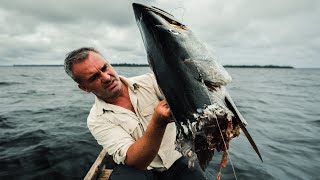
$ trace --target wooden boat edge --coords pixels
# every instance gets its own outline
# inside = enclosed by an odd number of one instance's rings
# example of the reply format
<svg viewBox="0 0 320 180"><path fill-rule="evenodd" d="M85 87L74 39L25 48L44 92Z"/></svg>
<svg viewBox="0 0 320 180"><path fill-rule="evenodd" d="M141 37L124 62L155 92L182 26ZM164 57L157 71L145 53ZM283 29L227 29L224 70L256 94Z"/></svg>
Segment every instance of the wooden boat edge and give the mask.
<svg viewBox="0 0 320 180"><path fill-rule="evenodd" d="M112 171L112 169L106 169L105 167L104 160L109 156L106 150L107 149L102 149L102 150L93 164L88 172L84 178L84 180L91 180L104 179L108 179Z"/></svg>

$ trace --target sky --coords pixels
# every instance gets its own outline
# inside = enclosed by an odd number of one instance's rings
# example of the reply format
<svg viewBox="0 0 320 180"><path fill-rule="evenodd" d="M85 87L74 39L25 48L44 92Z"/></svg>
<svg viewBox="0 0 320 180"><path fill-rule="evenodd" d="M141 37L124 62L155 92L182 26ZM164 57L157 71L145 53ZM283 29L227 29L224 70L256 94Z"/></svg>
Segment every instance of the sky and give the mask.
<svg viewBox="0 0 320 180"><path fill-rule="evenodd" d="M215 57L222 65L287 65L299 68L310 67L320 67L320 0L271 0L265 1L243 0L123 0L66 0L62 1L52 0L8 0L0 2L0 65L27 64L55 64L62 65L66 54L75 49L86 46L93 47L99 50L110 63L130 63L147 64L147 59L142 39L134 18L132 3L135 2L158 7L172 14L187 26Z"/></svg>

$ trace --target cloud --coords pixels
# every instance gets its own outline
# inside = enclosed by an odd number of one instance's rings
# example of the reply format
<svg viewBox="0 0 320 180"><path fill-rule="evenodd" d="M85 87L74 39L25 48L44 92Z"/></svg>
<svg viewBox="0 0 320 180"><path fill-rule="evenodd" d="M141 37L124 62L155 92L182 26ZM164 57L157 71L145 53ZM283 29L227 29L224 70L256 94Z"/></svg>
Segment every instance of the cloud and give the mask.
<svg viewBox="0 0 320 180"><path fill-rule="evenodd" d="M222 64L267 64L290 65L298 67L320 67L319 57L320 41L318 17L320 17L320 2L315 0L306 1L290 0L251 1L247 0L226 1L218 0L171 0L143 1L138 2L159 7L173 14L190 28L202 42L206 44L209 50L213 52ZM0 7L0 45L1 65L22 64L62 64L65 54L73 49L85 46L93 46L100 50L111 63L147 63L144 47L135 21L131 5L133 1L129 0L109 1L102 0L82 1L70 0L57 2L52 0L26 0L22 1L13 0L1 2Z"/></svg>

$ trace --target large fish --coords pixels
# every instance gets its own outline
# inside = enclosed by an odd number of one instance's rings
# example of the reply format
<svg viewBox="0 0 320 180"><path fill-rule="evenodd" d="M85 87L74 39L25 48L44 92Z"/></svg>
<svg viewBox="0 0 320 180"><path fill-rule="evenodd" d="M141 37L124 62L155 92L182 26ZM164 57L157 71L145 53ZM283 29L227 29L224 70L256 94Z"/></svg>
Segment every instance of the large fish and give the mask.
<svg viewBox="0 0 320 180"><path fill-rule="evenodd" d="M227 152L229 141L240 134L240 127L262 161L261 156L257 147L245 127L246 122L236 107L225 87L232 79L226 70L216 62L214 58L205 47L193 34L189 29L172 15L156 7L150 7L140 4L134 3L133 7L137 24L140 30L147 54L149 64L154 73L159 86L163 93L174 117L178 132L177 137L177 147L185 156L189 157L190 167L197 158L203 171L211 160L215 150L224 152L221 166L225 166L227 161Z"/></svg>

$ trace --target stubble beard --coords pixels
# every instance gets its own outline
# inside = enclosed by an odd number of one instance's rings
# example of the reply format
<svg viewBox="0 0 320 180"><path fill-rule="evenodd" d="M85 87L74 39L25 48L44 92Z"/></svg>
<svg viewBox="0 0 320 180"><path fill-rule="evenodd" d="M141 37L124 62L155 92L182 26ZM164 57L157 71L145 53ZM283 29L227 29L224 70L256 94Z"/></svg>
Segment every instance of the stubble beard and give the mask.
<svg viewBox="0 0 320 180"><path fill-rule="evenodd" d="M121 81L117 83L121 83L119 84L117 84L116 87L114 87L111 89L111 91L105 93L109 95L105 96L103 100L107 102L110 101L114 100L116 98L121 94L122 90L122 86L121 82ZM113 79L116 80L117 82L117 79ZM117 87L120 86L119 88ZM115 89L113 88L117 88Z"/></svg>

